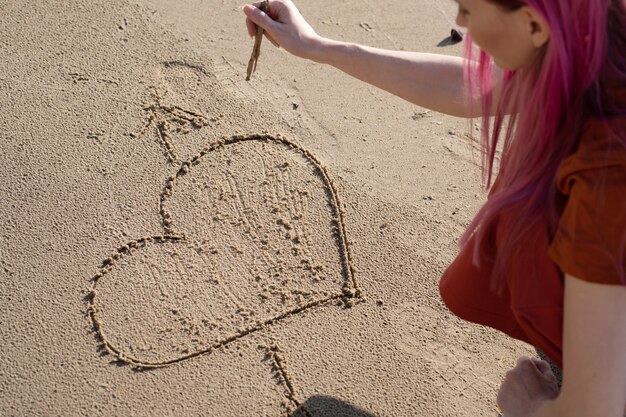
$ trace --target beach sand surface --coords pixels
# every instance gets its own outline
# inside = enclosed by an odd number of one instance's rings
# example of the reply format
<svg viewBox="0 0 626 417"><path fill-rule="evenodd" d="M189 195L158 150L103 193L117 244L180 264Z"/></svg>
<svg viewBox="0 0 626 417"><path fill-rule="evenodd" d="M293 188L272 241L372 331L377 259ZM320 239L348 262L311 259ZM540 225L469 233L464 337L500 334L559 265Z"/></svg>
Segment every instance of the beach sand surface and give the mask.
<svg viewBox="0 0 626 417"><path fill-rule="evenodd" d="M295 58L264 42L256 74L246 83L245 71L253 42L245 31L241 4L230 1L72 0L61 2L0 1L0 176L0 339L0 416L40 415L367 416L496 416L495 395L503 375L529 347L489 329L460 321L445 308L437 292L438 279L457 251L456 241L486 197L480 187L479 155L467 134L474 125L419 108L331 69ZM382 47L460 55L462 46L437 47L453 27L454 3L432 1L375 3L370 1L322 2L299 3L302 13L322 35Z"/></svg>

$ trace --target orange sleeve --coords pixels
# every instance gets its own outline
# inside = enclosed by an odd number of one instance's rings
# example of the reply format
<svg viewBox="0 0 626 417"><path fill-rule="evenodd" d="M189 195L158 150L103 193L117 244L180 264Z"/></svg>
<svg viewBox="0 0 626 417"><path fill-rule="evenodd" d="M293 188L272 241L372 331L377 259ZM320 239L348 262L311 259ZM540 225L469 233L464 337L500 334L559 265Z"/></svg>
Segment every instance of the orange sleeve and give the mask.
<svg viewBox="0 0 626 417"><path fill-rule="evenodd" d="M562 271L585 281L613 285L626 284L625 270L626 264L626 148L615 141L608 147L605 130L595 128L582 139L579 150L564 161L557 174L557 185L560 191L568 197L559 225L548 252L550 257Z"/></svg>

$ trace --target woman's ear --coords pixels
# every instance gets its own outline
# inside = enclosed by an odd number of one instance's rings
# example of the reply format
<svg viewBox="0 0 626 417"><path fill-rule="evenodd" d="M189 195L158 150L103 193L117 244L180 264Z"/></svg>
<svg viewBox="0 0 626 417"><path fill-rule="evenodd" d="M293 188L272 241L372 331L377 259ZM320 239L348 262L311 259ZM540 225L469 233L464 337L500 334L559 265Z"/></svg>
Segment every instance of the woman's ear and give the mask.
<svg viewBox="0 0 626 417"><path fill-rule="evenodd" d="M523 12L531 42L535 48L540 49L550 40L551 35L549 26L542 16L534 9L527 6L523 6L522 11Z"/></svg>

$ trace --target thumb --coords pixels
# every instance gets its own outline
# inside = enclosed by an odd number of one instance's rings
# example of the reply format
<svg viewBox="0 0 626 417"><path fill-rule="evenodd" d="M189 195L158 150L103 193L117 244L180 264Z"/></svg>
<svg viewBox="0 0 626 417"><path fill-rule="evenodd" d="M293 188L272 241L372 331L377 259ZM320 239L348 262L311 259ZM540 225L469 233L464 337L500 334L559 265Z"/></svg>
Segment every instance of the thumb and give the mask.
<svg viewBox="0 0 626 417"><path fill-rule="evenodd" d="M243 8L244 13L250 21L264 29L264 30L273 29L275 24L274 20L265 13L258 8L250 4L246 4Z"/></svg>

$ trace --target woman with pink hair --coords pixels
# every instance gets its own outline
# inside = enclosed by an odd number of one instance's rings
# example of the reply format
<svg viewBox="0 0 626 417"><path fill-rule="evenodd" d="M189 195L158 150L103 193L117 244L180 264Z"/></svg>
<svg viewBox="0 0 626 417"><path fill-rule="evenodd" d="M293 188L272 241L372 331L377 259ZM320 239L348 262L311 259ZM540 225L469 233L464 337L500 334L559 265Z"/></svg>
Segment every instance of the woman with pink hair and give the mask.
<svg viewBox="0 0 626 417"><path fill-rule="evenodd" d="M290 0L270 0L268 14L251 5L243 7L251 37L260 25L271 42L297 56L331 65L355 77L429 109L460 117L482 117L483 178L490 195L462 238L460 252L441 278L440 291L447 306L461 318L492 327L535 346L546 360L521 358L502 383L497 400L505 417L622 417L626 404L626 276L626 86L626 2L622 0L458 0L457 24L466 28L468 37L465 58L399 51L390 51L322 38L307 23ZM503 150L499 170L494 174L495 150L500 141Z"/></svg>

